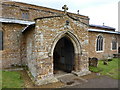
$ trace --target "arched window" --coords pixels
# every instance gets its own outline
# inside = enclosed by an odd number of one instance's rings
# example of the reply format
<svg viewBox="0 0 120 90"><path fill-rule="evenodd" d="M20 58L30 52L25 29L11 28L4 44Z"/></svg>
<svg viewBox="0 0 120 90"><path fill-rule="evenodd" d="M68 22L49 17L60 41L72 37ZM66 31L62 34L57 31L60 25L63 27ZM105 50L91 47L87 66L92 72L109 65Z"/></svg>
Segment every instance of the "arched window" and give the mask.
<svg viewBox="0 0 120 90"><path fill-rule="evenodd" d="M112 50L117 50L117 39L114 37L112 40Z"/></svg>
<svg viewBox="0 0 120 90"><path fill-rule="evenodd" d="M96 47L96 51L103 51L103 38L100 34L97 38Z"/></svg>

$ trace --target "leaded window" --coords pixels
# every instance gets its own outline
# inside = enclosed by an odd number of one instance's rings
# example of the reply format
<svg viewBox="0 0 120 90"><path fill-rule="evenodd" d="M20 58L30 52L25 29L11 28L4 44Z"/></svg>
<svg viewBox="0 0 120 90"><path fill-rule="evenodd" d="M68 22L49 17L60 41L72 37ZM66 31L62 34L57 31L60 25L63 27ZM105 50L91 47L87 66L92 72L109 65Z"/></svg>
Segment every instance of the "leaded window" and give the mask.
<svg viewBox="0 0 120 90"><path fill-rule="evenodd" d="M22 10L22 19L29 19L29 11L25 10Z"/></svg>
<svg viewBox="0 0 120 90"><path fill-rule="evenodd" d="M112 50L117 50L117 39L114 37L112 40Z"/></svg>
<svg viewBox="0 0 120 90"><path fill-rule="evenodd" d="M0 50L3 50L3 31L0 31Z"/></svg>
<svg viewBox="0 0 120 90"><path fill-rule="evenodd" d="M97 38L96 47L96 51L103 51L103 38L100 34Z"/></svg>

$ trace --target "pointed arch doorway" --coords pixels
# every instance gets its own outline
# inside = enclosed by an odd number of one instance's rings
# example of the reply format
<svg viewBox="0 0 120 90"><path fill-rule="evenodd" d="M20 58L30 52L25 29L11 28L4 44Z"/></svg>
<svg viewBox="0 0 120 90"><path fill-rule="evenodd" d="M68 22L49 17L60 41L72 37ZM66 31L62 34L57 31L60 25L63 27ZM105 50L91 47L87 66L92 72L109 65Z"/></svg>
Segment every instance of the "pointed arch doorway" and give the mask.
<svg viewBox="0 0 120 90"><path fill-rule="evenodd" d="M55 73L55 72L59 70L64 71L69 73L73 70L74 70L75 63L74 62L74 58L75 54L74 47L72 41L68 38L70 37L65 36L63 37L59 40L58 41L54 49L53 55L53 59L54 69L53 67L54 71L54 75Z"/></svg>

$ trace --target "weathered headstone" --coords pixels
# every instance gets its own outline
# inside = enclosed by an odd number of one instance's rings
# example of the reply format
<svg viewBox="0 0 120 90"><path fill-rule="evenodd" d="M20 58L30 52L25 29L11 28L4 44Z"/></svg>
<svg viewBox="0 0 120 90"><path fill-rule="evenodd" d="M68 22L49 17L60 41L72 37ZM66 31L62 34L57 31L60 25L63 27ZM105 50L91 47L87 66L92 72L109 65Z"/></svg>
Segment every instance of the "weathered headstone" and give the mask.
<svg viewBox="0 0 120 90"><path fill-rule="evenodd" d="M108 61L112 61L112 57L108 57L108 59L107 57Z"/></svg>
<svg viewBox="0 0 120 90"><path fill-rule="evenodd" d="M120 58L120 53L116 54L113 54L113 57L116 58Z"/></svg>
<svg viewBox="0 0 120 90"><path fill-rule="evenodd" d="M98 63L98 59L95 57L91 58L89 58L89 66L92 66L97 67Z"/></svg>
<svg viewBox="0 0 120 90"><path fill-rule="evenodd" d="M103 64L106 65L108 64L108 60L106 58L104 61L103 59Z"/></svg>

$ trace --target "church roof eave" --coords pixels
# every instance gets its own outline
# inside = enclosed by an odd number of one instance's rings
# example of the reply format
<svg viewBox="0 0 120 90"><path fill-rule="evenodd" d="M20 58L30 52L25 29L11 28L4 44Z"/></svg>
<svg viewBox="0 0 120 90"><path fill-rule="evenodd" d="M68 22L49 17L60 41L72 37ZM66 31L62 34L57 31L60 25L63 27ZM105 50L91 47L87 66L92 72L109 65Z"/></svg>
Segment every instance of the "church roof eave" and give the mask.
<svg viewBox="0 0 120 90"><path fill-rule="evenodd" d="M1 18L0 16L0 22L5 23L14 23L18 24L27 25L35 24L35 22L33 21L28 21L15 19L9 18Z"/></svg>
<svg viewBox="0 0 120 90"><path fill-rule="evenodd" d="M115 30L115 28L108 26L102 25L104 26L100 25L97 25L91 24L88 26L92 27L96 27L100 28L107 29Z"/></svg>
<svg viewBox="0 0 120 90"><path fill-rule="evenodd" d="M98 32L103 33L116 34L120 34L120 32L108 31L96 29L88 29L89 32Z"/></svg>
<svg viewBox="0 0 120 90"><path fill-rule="evenodd" d="M66 15L61 14L62 15L55 16L51 16L45 17L35 18L34 20L36 21L38 19L44 19L49 18L62 17ZM65 14L70 18L76 21L78 21L85 25L89 26L89 25L79 20L79 19L72 16L67 13L68 14Z"/></svg>
<svg viewBox="0 0 120 90"><path fill-rule="evenodd" d="M51 16L43 17L35 18L34 20L40 19L51 18L58 17L62 17L62 15L57 15L59 16Z"/></svg>
<svg viewBox="0 0 120 90"><path fill-rule="evenodd" d="M22 30L22 34L23 33L29 29L30 28L35 26L35 24L30 24L32 25L28 25Z"/></svg>

